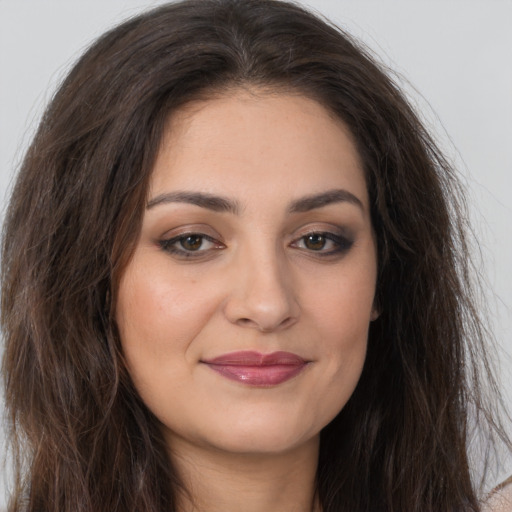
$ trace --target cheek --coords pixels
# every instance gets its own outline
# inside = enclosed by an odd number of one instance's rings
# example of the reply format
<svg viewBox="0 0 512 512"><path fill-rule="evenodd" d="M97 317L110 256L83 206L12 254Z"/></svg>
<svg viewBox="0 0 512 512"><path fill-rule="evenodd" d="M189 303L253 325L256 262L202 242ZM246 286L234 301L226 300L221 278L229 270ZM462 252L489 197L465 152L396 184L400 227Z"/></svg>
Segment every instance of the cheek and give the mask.
<svg viewBox="0 0 512 512"><path fill-rule="evenodd" d="M335 278L327 279L315 286L309 286L308 303L303 311L309 311L308 324L317 331L319 340L318 354L326 362L322 374L322 382L317 382L323 389L321 395L330 420L342 409L352 394L359 380L365 360L369 325L373 314L373 307L376 272L375 265L363 261L360 269L352 266L341 269Z"/></svg>
<svg viewBox="0 0 512 512"><path fill-rule="evenodd" d="M376 277L375 266L361 262L361 265L348 266L329 278L324 279L314 285L305 284L303 288L309 287L309 291L302 295L308 299L303 311L309 311L313 321L322 333L326 349L332 352L350 350L366 343L369 324L372 319Z"/></svg>
<svg viewBox="0 0 512 512"><path fill-rule="evenodd" d="M147 257L138 257L137 252L120 280L116 317L123 350L133 376L146 371L148 376L165 362L186 360L189 349L193 341L204 325L216 310L217 299L215 289L199 281L177 276L175 272L168 272L162 264L152 264L151 259Z"/></svg>
<svg viewBox="0 0 512 512"><path fill-rule="evenodd" d="M355 387L360 376L366 355L368 332L371 310L371 301L359 301L351 296L344 296L326 303L321 315L321 325L323 352L323 357L327 360L326 375L329 376L331 389L343 389L343 401L347 399Z"/></svg>

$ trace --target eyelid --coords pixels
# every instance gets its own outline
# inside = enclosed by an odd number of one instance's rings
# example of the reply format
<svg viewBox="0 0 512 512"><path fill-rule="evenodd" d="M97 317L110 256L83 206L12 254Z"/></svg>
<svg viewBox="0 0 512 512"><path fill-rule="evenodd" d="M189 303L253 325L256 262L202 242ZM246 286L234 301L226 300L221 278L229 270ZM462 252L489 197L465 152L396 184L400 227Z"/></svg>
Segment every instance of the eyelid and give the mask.
<svg viewBox="0 0 512 512"><path fill-rule="evenodd" d="M291 238L295 240L307 235L316 233L317 234L331 234L335 236L353 240L355 236L354 231L345 226L340 225L327 222L311 222L301 226L295 230L291 236Z"/></svg>
<svg viewBox="0 0 512 512"><path fill-rule="evenodd" d="M193 232L188 232L177 235L173 237L159 240L158 244L162 250L168 253L172 256L179 259L190 259L199 260L203 258L207 258L212 252L225 248L225 245L218 241L218 240L203 233ZM208 247L203 249L200 248L196 250L188 250L183 247L180 248L178 244L183 240L191 236L197 236L204 240L205 240L212 244L212 247Z"/></svg>
<svg viewBox="0 0 512 512"><path fill-rule="evenodd" d="M188 235L200 235L211 238L222 242L222 238L220 234L208 224L197 223L192 223L190 224L184 224L167 230L160 235L158 239L161 240L187 236Z"/></svg>
<svg viewBox="0 0 512 512"><path fill-rule="evenodd" d="M354 235L345 227L323 222L306 224L300 227L291 235L287 246L315 257L330 257L341 256L350 250L354 242ZM218 250L227 248L221 236L209 226L193 224L182 226L168 230L159 238L155 242L162 250L177 258L186 259L197 259L206 258ZM323 247L316 249L302 245L307 237L312 235L319 235L325 238L327 247L335 245L327 249ZM193 249L181 246L180 242L191 236L201 237L203 244L206 240L210 246Z"/></svg>
<svg viewBox="0 0 512 512"><path fill-rule="evenodd" d="M185 260L198 260L206 258L214 252L226 247L219 233L210 226L206 224L187 224L165 231L159 238L155 240L156 245L162 250L175 258ZM191 250L184 247L180 247L180 242L191 236L196 236L202 238L202 243L207 242L212 246Z"/></svg>
<svg viewBox="0 0 512 512"><path fill-rule="evenodd" d="M350 250L354 243L355 239L352 232L343 227L327 223L316 223L302 226L295 232L289 246L297 249L305 253L314 257L332 257L341 256ZM326 250L322 249L316 250L305 247L300 247L299 244L307 237L313 235L320 235L324 237L329 241L338 245L332 249Z"/></svg>

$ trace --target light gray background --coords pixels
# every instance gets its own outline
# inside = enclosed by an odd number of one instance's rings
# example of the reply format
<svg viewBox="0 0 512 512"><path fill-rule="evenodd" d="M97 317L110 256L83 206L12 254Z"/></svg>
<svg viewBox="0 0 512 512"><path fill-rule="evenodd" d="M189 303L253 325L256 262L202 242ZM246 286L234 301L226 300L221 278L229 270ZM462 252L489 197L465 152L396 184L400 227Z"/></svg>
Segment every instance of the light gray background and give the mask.
<svg viewBox="0 0 512 512"><path fill-rule="evenodd" d="M387 64L408 80L405 86L411 99L418 107L447 153L456 163L468 187L474 225L482 252L482 270L489 287L485 300L496 336L504 351L501 357L503 387L510 407L512 382L512 199L512 0L310 0L301 2L322 13L364 41ZM0 0L0 198L2 215L14 172L33 133L44 106L51 97L56 85L86 46L109 27L149 7L160 5L163 1L123 0ZM5 470L0 468L0 510L4 503ZM0 448L3 452L3 434L0 428Z"/></svg>

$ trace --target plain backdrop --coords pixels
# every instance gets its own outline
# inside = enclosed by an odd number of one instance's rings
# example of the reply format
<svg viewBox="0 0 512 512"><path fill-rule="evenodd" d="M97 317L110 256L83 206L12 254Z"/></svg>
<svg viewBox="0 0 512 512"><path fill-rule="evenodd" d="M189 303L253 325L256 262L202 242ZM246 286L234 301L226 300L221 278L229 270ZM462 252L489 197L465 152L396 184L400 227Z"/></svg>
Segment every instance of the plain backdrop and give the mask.
<svg viewBox="0 0 512 512"><path fill-rule="evenodd" d="M488 286L484 302L489 313L488 317L503 351L500 357L502 385L511 407L512 369L512 200L512 0L308 0L300 2L323 14L366 43L381 60L400 75L403 86L448 155L456 164L467 187L476 237L479 244L481 270ZM0 197L2 218L13 176L45 105L70 66L90 43L103 32L124 19L164 2L144 0L0 0ZM5 470L0 469L0 510L4 503ZM0 454L3 450L3 432L0 428Z"/></svg>

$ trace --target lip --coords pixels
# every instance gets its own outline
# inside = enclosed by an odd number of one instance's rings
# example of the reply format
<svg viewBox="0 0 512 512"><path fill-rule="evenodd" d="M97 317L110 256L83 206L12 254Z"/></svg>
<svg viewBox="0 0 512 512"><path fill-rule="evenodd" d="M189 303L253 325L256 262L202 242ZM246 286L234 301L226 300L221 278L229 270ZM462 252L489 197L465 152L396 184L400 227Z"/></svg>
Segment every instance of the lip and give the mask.
<svg viewBox="0 0 512 512"><path fill-rule="evenodd" d="M226 378L232 380L251 386L268 387L280 384L298 375L306 366L309 363L301 357L292 353L279 351L267 354L263 354L255 351L241 351L224 354L212 359L201 361L206 365Z"/></svg>

